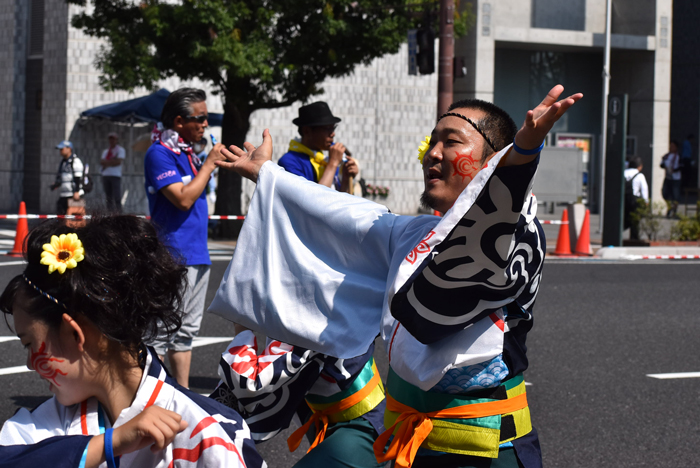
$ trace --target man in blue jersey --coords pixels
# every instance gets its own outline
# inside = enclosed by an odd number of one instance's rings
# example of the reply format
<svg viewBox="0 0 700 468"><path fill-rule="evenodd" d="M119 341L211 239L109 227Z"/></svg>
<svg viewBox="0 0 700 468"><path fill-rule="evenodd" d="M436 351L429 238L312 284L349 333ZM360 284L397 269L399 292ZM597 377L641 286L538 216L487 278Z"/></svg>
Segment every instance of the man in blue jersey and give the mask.
<svg viewBox="0 0 700 468"><path fill-rule="evenodd" d="M175 336L160 336L152 344L161 357L167 354L173 375L181 386L188 387L192 340L199 333L211 265L207 245L207 228L208 214L205 189L215 166L214 162L223 158L220 152L223 145L215 145L203 164L193 151L192 144L201 140L208 125L207 118L206 93L202 90L191 88L182 88L169 95L162 111L161 118L164 130L155 136L155 140L145 155L145 182L151 217L160 234L175 256L181 258L188 270L188 279L182 302L183 324Z"/></svg>
<svg viewBox="0 0 700 468"><path fill-rule="evenodd" d="M341 119L333 115L327 103L319 101L299 108L299 115L293 122L299 129L300 138L291 140L288 151L282 156L278 162L285 170L327 187L333 186L338 191L352 193L352 185L351 181L359 172L359 168L355 160L350 157L350 153L342 143L334 142L335 130ZM325 158L323 151L328 151L328 159Z"/></svg>

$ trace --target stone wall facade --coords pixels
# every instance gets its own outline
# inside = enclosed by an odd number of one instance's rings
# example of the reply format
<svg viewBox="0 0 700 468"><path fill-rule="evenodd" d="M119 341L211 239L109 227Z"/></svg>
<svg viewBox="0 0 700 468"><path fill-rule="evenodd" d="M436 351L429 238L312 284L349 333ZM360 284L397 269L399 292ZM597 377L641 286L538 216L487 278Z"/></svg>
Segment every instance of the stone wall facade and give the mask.
<svg viewBox="0 0 700 468"><path fill-rule="evenodd" d="M2 100L0 108L0 141L5 142L5 148L10 150L8 155L0 160L0 199L4 200L3 204L11 206L16 210L21 198L24 157L24 125L25 91L24 80L27 49L27 26L29 10L29 3L25 0L13 0L0 3L0 40L5 46L0 49L0 62L7 65L0 70L0 85Z"/></svg>
<svg viewBox="0 0 700 468"><path fill-rule="evenodd" d="M114 131L120 135L120 143L127 149L127 160L124 164L123 190L127 192L125 211L145 214L147 206L143 182L143 151L131 148L132 143L147 138L151 125L134 125L79 118L82 111L101 105L147 95L147 90L109 92L101 88L95 62L103 42L71 27L70 18L80 11L80 7L69 5L63 0L44 0L43 77L41 83L41 142L30 166L39 173L31 183L37 199L36 212L53 213L57 194L50 190L60 158L55 147L60 140L71 139L78 156L90 165L96 189L86 197L89 203L99 204L102 196L98 159L106 145L106 135ZM397 54L374 60L370 65L358 66L350 76L330 79L321 85L325 92L309 101L325 100L343 121L337 132L337 140L346 144L361 163L361 176L367 183L389 187L390 193L387 198L375 198L395 212L413 214L418 211L423 178L416 158L418 143L432 130L436 115L437 76L408 76L407 71L407 48L404 44ZM3 105L0 119L15 123L14 138L8 133L6 141L13 141L13 166L4 160L0 168L0 178L8 179L12 167L21 173L24 168L22 149L23 107L25 100L22 76L28 41L21 27L27 20L17 20L17 15L27 14L24 0L15 0L12 5L4 4L0 19L6 26L0 34L17 47L3 51L9 64L15 56L14 67L3 70L0 80L13 84L17 95L2 97L5 103L16 102L19 106ZM296 127L291 123L302 103L282 109L257 111L253 116L248 140L258 141L264 127L269 127L275 139L275 159L286 151L289 140L298 135ZM209 91L208 107L210 112L223 112L221 98L212 94L209 86L198 81L186 82L171 77L159 85L171 90L184 86L196 86ZM15 184L1 183L6 195L0 202L0 212L15 212L17 203L28 188L20 182ZM246 207L254 188L247 184L242 195ZM220 128L214 128L210 131L220 140ZM2 131L10 132L11 125L4 125Z"/></svg>

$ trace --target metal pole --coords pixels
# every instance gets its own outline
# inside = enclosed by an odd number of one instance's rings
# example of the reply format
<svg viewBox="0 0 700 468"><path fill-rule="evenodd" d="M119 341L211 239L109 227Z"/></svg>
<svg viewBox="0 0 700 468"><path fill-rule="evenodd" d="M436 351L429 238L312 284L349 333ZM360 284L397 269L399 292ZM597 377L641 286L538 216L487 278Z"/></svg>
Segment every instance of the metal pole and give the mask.
<svg viewBox="0 0 700 468"><path fill-rule="evenodd" d="M602 234L603 228L605 193L606 157L608 113L608 104L610 77L610 72L611 12L611 4L612 0L606 0L606 19L605 42L604 57L603 80L602 112L601 153L601 180L600 215L598 232Z"/></svg>
<svg viewBox="0 0 700 468"><path fill-rule="evenodd" d="M454 51L454 0L440 0L439 58L438 79L438 102L437 106L438 116L446 112L448 108L453 102L453 73Z"/></svg>

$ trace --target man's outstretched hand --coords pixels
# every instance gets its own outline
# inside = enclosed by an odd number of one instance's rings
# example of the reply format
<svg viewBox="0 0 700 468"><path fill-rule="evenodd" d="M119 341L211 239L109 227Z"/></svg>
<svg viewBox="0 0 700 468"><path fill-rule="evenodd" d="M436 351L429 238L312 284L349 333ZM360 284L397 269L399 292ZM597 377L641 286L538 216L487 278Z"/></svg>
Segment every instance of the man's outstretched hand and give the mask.
<svg viewBox="0 0 700 468"><path fill-rule="evenodd" d="M228 149L222 148L221 153L226 160L214 162L217 166L225 169L234 171L256 183L261 166L272 158L272 137L266 128L263 133L263 143L257 148L249 142L244 143L244 150L232 144Z"/></svg>
<svg viewBox="0 0 700 468"><path fill-rule="evenodd" d="M553 126L567 110L583 97L583 93L577 93L559 101L557 100L565 88L561 85L556 85L549 92L542 102L534 109L527 112L524 124L515 136L515 144L522 149L529 150L539 147Z"/></svg>

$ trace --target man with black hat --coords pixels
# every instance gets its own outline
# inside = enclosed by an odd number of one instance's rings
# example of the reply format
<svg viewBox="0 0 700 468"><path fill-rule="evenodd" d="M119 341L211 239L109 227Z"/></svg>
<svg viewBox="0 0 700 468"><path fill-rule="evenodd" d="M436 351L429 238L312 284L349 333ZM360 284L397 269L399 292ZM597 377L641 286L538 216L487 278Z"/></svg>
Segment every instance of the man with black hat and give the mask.
<svg viewBox="0 0 700 468"><path fill-rule="evenodd" d="M321 100L299 108L298 112L299 116L292 122L299 127L300 139L291 140L288 152L281 157L278 163L287 171L328 187L333 186L339 191L352 193L352 185L349 181L359 173L359 168L356 161L350 157L346 147L341 142L334 142L335 129L341 119L333 115L327 103ZM329 156L327 160L322 151L329 151ZM342 165L342 176L339 177L339 169Z"/></svg>
<svg viewBox="0 0 700 468"><path fill-rule="evenodd" d="M84 194L82 187L83 179L83 163L73 151L73 146L71 141L63 140L56 146L62 158L57 171L55 182L50 186L51 190L60 189L57 204L57 214L64 215L68 212L68 202L71 198L75 201L79 201Z"/></svg>

